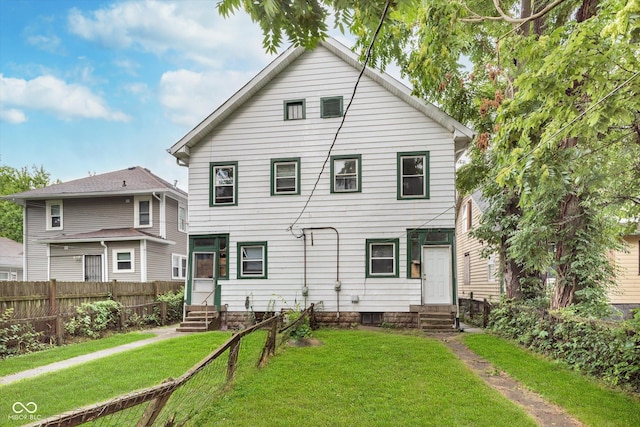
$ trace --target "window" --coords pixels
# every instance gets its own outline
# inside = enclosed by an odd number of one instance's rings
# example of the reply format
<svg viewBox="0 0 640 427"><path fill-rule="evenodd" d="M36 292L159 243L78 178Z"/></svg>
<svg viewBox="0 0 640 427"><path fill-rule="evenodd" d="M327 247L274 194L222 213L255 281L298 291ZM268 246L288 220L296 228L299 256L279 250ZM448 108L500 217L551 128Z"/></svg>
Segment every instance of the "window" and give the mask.
<svg viewBox="0 0 640 427"><path fill-rule="evenodd" d="M137 228L152 227L152 201L151 196L134 196L134 204L135 226Z"/></svg>
<svg viewBox="0 0 640 427"><path fill-rule="evenodd" d="M9 272L4 271L0 271L0 281L8 281L10 280L10 276Z"/></svg>
<svg viewBox="0 0 640 427"><path fill-rule="evenodd" d="M298 120L305 119L305 113L306 115L305 106L305 100L304 99L300 100L294 100L284 101L284 120Z"/></svg>
<svg viewBox="0 0 640 427"><path fill-rule="evenodd" d="M213 163L210 164L210 206L224 206L237 205L237 162L230 162L221 164Z"/></svg>
<svg viewBox="0 0 640 427"><path fill-rule="evenodd" d="M421 152L419 153L398 153L397 158L398 182L398 199L429 198L429 152Z"/></svg>
<svg viewBox="0 0 640 427"><path fill-rule="evenodd" d="M214 279L214 268L215 262L214 253L206 252L195 252L193 255L193 279Z"/></svg>
<svg viewBox="0 0 640 427"><path fill-rule="evenodd" d="M398 277L398 256L399 248L398 239L366 239L366 259L367 257L366 274L367 277Z"/></svg>
<svg viewBox="0 0 640 427"><path fill-rule="evenodd" d="M186 279L187 261L187 257L183 255L176 254L172 254L172 279Z"/></svg>
<svg viewBox="0 0 640 427"><path fill-rule="evenodd" d="M463 281L464 285L470 285L471 267L470 253L464 253L463 275Z"/></svg>
<svg viewBox="0 0 640 427"><path fill-rule="evenodd" d="M113 250L113 273L124 272L134 272L135 270L134 264L135 266L134 249L128 249L124 250Z"/></svg>
<svg viewBox="0 0 640 427"><path fill-rule="evenodd" d="M300 158L293 158L289 159L271 159L271 175L272 179L271 184L271 195L295 195L300 194L300 189L299 185L300 177Z"/></svg>
<svg viewBox="0 0 640 427"><path fill-rule="evenodd" d="M342 95L337 97L333 97L321 98L321 118L326 118L341 117L343 114L343 99Z"/></svg>
<svg viewBox="0 0 640 427"><path fill-rule="evenodd" d="M249 278L254 278L267 279L267 242L246 242L244 243L238 243L238 279Z"/></svg>
<svg viewBox="0 0 640 427"><path fill-rule="evenodd" d="M462 216L461 220L462 224L462 232L465 233L470 230L471 230L471 200L467 200L462 206Z"/></svg>
<svg viewBox="0 0 640 427"><path fill-rule="evenodd" d="M227 258L227 243L229 239L229 234L222 234L220 235L196 236L190 237L190 253L205 252L209 252L217 254L218 279L228 279ZM195 257L193 257L192 261L195 261ZM196 267L192 266L193 270Z"/></svg>
<svg viewBox="0 0 640 427"><path fill-rule="evenodd" d="M52 200L46 202L46 215L47 217L46 230L63 230L63 206L61 200Z"/></svg>
<svg viewBox="0 0 640 427"><path fill-rule="evenodd" d="M496 280L495 255L491 254L493 255L490 255L487 261L487 278L488 282L495 282Z"/></svg>
<svg viewBox="0 0 640 427"><path fill-rule="evenodd" d="M353 155L349 156L331 156L331 174L332 178L331 185L331 192L361 192L361 155Z"/></svg>
<svg viewBox="0 0 640 427"><path fill-rule="evenodd" d="M185 205L180 203L178 206L178 230L182 232L186 232L187 230L187 209Z"/></svg>

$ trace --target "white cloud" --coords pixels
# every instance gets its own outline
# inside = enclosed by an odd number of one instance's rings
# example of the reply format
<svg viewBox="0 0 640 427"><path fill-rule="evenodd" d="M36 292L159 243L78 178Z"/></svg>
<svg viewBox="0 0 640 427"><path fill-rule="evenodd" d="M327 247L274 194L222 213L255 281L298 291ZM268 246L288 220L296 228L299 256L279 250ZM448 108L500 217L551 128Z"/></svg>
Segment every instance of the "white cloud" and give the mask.
<svg viewBox="0 0 640 427"><path fill-rule="evenodd" d="M246 14L241 13L228 19L219 16L213 1L172 2L149 0L133 0L113 4L88 13L75 8L71 10L68 16L69 29L73 33L88 40L95 41L111 48L134 48L160 56L168 54L176 55L179 60L187 59L204 66L220 68L229 58L263 62L267 55L262 51L261 41L262 37L258 25L253 23Z"/></svg>
<svg viewBox="0 0 640 427"><path fill-rule="evenodd" d="M30 80L5 77L0 72L0 107L11 112L8 119L20 119L22 114L23 121L27 120L23 110L39 110L65 119L84 118L104 119L111 121L127 121L131 118L124 113L110 109L101 97L93 93L85 86L74 84L70 84L50 75L43 75ZM2 120L6 120L3 114Z"/></svg>
<svg viewBox="0 0 640 427"><path fill-rule="evenodd" d="M255 72L217 71L202 72L202 73L181 69L181 70L165 72L162 77L159 86L159 98L162 105L167 109L169 118L176 123L192 126L198 123L224 102L254 76Z"/></svg>
<svg viewBox="0 0 640 427"><path fill-rule="evenodd" d="M22 111L15 109L0 109L0 121L4 121L9 123L16 124L22 123L27 121L26 115Z"/></svg>

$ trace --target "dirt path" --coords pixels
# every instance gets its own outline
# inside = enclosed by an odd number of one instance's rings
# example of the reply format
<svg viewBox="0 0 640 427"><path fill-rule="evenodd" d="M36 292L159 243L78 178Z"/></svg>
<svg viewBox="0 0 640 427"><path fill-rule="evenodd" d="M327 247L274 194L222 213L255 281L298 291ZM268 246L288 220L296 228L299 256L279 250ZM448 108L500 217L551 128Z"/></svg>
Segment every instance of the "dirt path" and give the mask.
<svg viewBox="0 0 640 427"><path fill-rule="evenodd" d="M474 353L460 341L459 335L438 336L434 338L439 338L460 359L473 371L477 374L490 386L520 406L542 426L581 427L582 423L565 413L563 409L546 401L539 395L526 389L523 385L513 379L503 372L495 368L487 361Z"/></svg>

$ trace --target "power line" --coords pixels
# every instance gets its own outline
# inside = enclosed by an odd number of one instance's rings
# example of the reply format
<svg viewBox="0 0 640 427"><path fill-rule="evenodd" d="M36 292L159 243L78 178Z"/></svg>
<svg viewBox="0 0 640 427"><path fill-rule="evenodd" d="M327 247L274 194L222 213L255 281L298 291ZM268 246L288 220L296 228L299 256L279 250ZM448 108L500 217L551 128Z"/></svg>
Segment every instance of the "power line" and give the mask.
<svg viewBox="0 0 640 427"><path fill-rule="evenodd" d="M366 53L362 68L355 83L350 100L344 111L340 125L337 129L322 166L311 192L308 197L301 211L292 224L288 227L287 231L292 231L294 227L303 215L311 200L320 181L322 175L330 158L331 153L337 141L340 132L345 122L348 111L353 101L360 81L366 68L367 64L370 59L374 43L381 29L390 6L391 0L386 0L382 15Z"/></svg>

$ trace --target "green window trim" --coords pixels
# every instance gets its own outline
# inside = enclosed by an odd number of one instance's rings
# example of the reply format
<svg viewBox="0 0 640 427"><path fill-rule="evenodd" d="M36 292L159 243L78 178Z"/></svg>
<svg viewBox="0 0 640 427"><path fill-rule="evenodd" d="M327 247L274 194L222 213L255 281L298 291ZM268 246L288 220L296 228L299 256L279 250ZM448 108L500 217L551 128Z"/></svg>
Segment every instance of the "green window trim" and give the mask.
<svg viewBox="0 0 640 427"><path fill-rule="evenodd" d="M366 239L366 278L399 278L399 239ZM384 261L390 257L378 256L374 258L372 249L376 246L383 247L381 246L393 246L391 253L393 257L391 265L394 271L386 273L376 273L372 271L374 269L372 262L374 260Z"/></svg>
<svg viewBox="0 0 640 427"><path fill-rule="evenodd" d="M443 228L423 229L408 229L407 232L407 279L421 279L422 273L421 258L423 246L451 246L451 251L452 275L454 286L456 281L455 254L455 229Z"/></svg>
<svg viewBox="0 0 640 427"><path fill-rule="evenodd" d="M328 118L343 117L343 96L334 96L332 97L325 97L320 99L321 114L320 115L321 118Z"/></svg>
<svg viewBox="0 0 640 427"><path fill-rule="evenodd" d="M285 121L302 120L306 118L306 103L305 99L295 99L293 100L285 100L283 103L283 116Z"/></svg>
<svg viewBox="0 0 640 427"><path fill-rule="evenodd" d="M362 191L362 159L360 153L355 155L343 155L331 156L330 161L330 174L331 178L330 193L353 193ZM355 175L356 183L355 188L347 189L337 189L336 180L336 173L340 173L341 171L336 172L335 167L336 161L342 161L344 160L355 160L357 163L355 172L356 176ZM346 180L352 178L353 172L343 173L341 179Z"/></svg>
<svg viewBox="0 0 640 427"><path fill-rule="evenodd" d="M429 158L430 153L427 151L417 151L415 152L403 152L397 153L397 200L403 200L430 199L430 169ZM422 174L410 173L415 171L408 171L405 167L404 160L408 160L411 158L419 158L422 157L423 169ZM405 188L409 193L409 187L413 185L413 191L417 188L415 184L420 182L418 178L422 177L422 191L418 194L405 194ZM406 167L410 167L410 163L407 163Z"/></svg>
<svg viewBox="0 0 640 427"><path fill-rule="evenodd" d="M294 195L300 195L300 159L298 156L297 158L293 158L271 159L271 196ZM277 182L279 178L277 175L277 169L279 165L284 165L286 164L295 164L295 174L292 176L295 180L295 186L294 191L278 191ZM291 177L287 177L290 179Z"/></svg>
<svg viewBox="0 0 640 427"><path fill-rule="evenodd" d="M210 162L209 187L209 207L238 206L238 161L232 161L228 162ZM224 198L229 198L227 194L216 196L216 190L226 188L232 187L231 202L226 202L220 201ZM232 177L218 177L218 173L222 174L227 173L229 169L232 170ZM233 181L229 185L229 180ZM215 180L220 179L220 182ZM224 169L227 169L226 173Z"/></svg>
<svg viewBox="0 0 640 427"><path fill-rule="evenodd" d="M268 275L267 270L268 266L267 251L267 241L260 241L258 242L237 242L237 279L267 279ZM255 273L253 274L246 272L244 266L249 267L249 263L256 265L261 262L261 271L259 274ZM253 258L254 254L250 253L245 249L255 249L257 248L262 249L260 260Z"/></svg>

